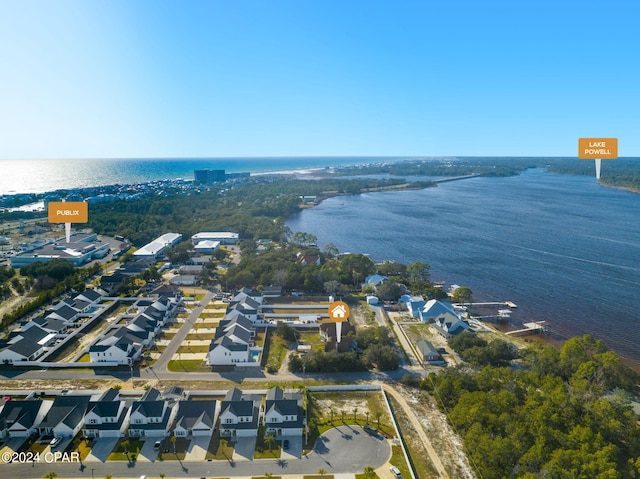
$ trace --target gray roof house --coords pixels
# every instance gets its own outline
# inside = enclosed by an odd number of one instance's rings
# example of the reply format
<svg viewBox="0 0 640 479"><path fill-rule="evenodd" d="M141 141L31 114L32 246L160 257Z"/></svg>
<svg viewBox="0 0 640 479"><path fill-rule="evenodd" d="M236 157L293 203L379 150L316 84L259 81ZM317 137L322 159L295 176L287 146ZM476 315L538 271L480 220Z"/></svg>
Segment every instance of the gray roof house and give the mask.
<svg viewBox="0 0 640 479"><path fill-rule="evenodd" d="M428 341L422 339L415 344L419 354L419 358L423 363L437 365L446 365L446 363L443 359L441 355L435 347Z"/></svg>
<svg viewBox="0 0 640 479"><path fill-rule="evenodd" d="M266 398L264 421L266 429L264 434L272 434L276 439L280 439L284 436L302 436L304 421L304 411L301 405L301 399L295 399L290 397L286 397L282 389L277 386L268 390Z"/></svg>
<svg viewBox="0 0 640 479"><path fill-rule="evenodd" d="M80 396L70 395L56 397L50 409L38 427L40 434L51 434L57 437L73 438L79 432L84 423L84 416L90 400L91 396Z"/></svg>
<svg viewBox="0 0 640 479"><path fill-rule="evenodd" d="M84 419L83 433L85 437L95 438L96 437L120 437L124 436L128 419L129 408L127 408L124 401L120 400L118 391L112 388L102 395L98 401L90 401Z"/></svg>
<svg viewBox="0 0 640 479"><path fill-rule="evenodd" d="M160 399L160 394L158 390L151 388L144 395L140 401L134 401L130 409L129 428L129 435L137 437L164 437L169 435L169 430L175 414L175 407L168 401Z"/></svg>
<svg viewBox="0 0 640 479"><path fill-rule="evenodd" d="M175 437L189 437L210 436L212 435L216 419L216 413L217 401L213 400L191 400L187 401L179 401L176 416L176 424L174 430Z"/></svg>
<svg viewBox="0 0 640 479"><path fill-rule="evenodd" d="M12 400L6 402L0 413L0 436L4 438L17 437L21 437L25 438L37 432L39 424L52 406L53 401L31 400L16 401Z"/></svg>
<svg viewBox="0 0 640 479"><path fill-rule="evenodd" d="M236 388L234 388L228 391L224 401L222 401L220 415L220 435L223 437L229 437L233 440L237 437L254 437L257 435L260 412L260 402L248 397L243 397L243 392Z"/></svg>

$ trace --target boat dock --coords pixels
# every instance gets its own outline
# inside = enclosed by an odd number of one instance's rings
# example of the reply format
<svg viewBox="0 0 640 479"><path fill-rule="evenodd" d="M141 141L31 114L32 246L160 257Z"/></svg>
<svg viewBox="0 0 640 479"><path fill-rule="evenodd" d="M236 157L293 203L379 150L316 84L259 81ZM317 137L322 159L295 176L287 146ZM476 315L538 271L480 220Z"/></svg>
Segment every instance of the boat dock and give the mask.
<svg viewBox="0 0 640 479"><path fill-rule="evenodd" d="M524 323L525 328L513 331L509 331L504 334L509 335L523 335L530 334L534 332L538 332L542 333L548 331L548 327L546 325L546 321L540 321L536 322Z"/></svg>
<svg viewBox="0 0 640 479"><path fill-rule="evenodd" d="M510 301L503 301L501 302L475 302L468 304L471 306L507 306L511 308L517 308L516 304Z"/></svg>

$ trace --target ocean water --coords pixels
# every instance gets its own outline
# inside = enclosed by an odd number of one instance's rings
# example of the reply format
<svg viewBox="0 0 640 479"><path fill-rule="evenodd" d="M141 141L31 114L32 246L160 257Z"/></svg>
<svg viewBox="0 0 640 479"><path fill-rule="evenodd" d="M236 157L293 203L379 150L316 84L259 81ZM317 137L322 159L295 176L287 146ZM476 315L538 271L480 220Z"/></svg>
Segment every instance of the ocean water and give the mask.
<svg viewBox="0 0 640 479"><path fill-rule="evenodd" d="M289 158L245 158L173 159L65 159L30 160L0 160L0 195L22 193L43 193L58 190L117 184L133 184L157 180L182 178L193 179L195 170L208 168L213 169L225 169L228 173L247 172L257 173L298 170L368 163L382 160L383 158L367 157L291 157ZM384 158L384 161L398 160L403 158Z"/></svg>
<svg viewBox="0 0 640 479"><path fill-rule="evenodd" d="M514 301L518 306L513 318L521 322L547 320L552 331L566 337L588 333L603 340L623 357L640 365L640 344L638 299L640 295L640 194L599 186L594 178L551 174L541 169L533 169L513 178L477 178L451 182L418 191L388 192L330 198L314 208L304 210L286 223L294 231L305 231L316 235L321 246L332 241L342 252L367 253L375 260L389 259L406 263L424 261L431 264L432 279L469 286L476 301Z"/></svg>

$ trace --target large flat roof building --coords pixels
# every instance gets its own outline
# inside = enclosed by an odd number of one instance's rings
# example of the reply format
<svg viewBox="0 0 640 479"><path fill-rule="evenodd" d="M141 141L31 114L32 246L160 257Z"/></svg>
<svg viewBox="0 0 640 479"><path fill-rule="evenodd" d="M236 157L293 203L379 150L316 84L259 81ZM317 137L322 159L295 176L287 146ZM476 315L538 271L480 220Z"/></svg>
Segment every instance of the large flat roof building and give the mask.
<svg viewBox="0 0 640 479"><path fill-rule="evenodd" d="M201 232L192 236L192 241L194 245L198 245L201 241L218 241L224 245L231 245L236 244L239 238L239 234L231 232Z"/></svg>
<svg viewBox="0 0 640 479"><path fill-rule="evenodd" d="M155 258L160 257L166 248L173 246L179 243L182 238L182 234L176 233L166 233L142 247L132 254L134 257L141 258L145 257L150 258Z"/></svg>
<svg viewBox="0 0 640 479"><path fill-rule="evenodd" d="M66 238L61 238L54 241L35 242L28 245L23 245L23 252L10 258L12 267L21 267L38 261L45 262L57 259L64 259L68 260L78 267L95 259L104 258L109 252L111 246L107 243L98 241L97 236L93 233L75 233L70 236L71 241L66 243Z"/></svg>

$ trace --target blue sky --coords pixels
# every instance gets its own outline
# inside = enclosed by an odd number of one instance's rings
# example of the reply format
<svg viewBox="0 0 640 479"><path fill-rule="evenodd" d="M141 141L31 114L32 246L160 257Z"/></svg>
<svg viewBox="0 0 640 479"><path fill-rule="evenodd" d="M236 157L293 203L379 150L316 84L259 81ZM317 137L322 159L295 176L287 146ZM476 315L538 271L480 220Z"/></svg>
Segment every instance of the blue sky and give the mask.
<svg viewBox="0 0 640 479"><path fill-rule="evenodd" d="M344 0L124 1L57 1L0 0L0 158L37 158L388 155L463 155L576 156L578 137L618 137L620 156L640 156L640 28L640 1L457 0L385 1Z"/></svg>

